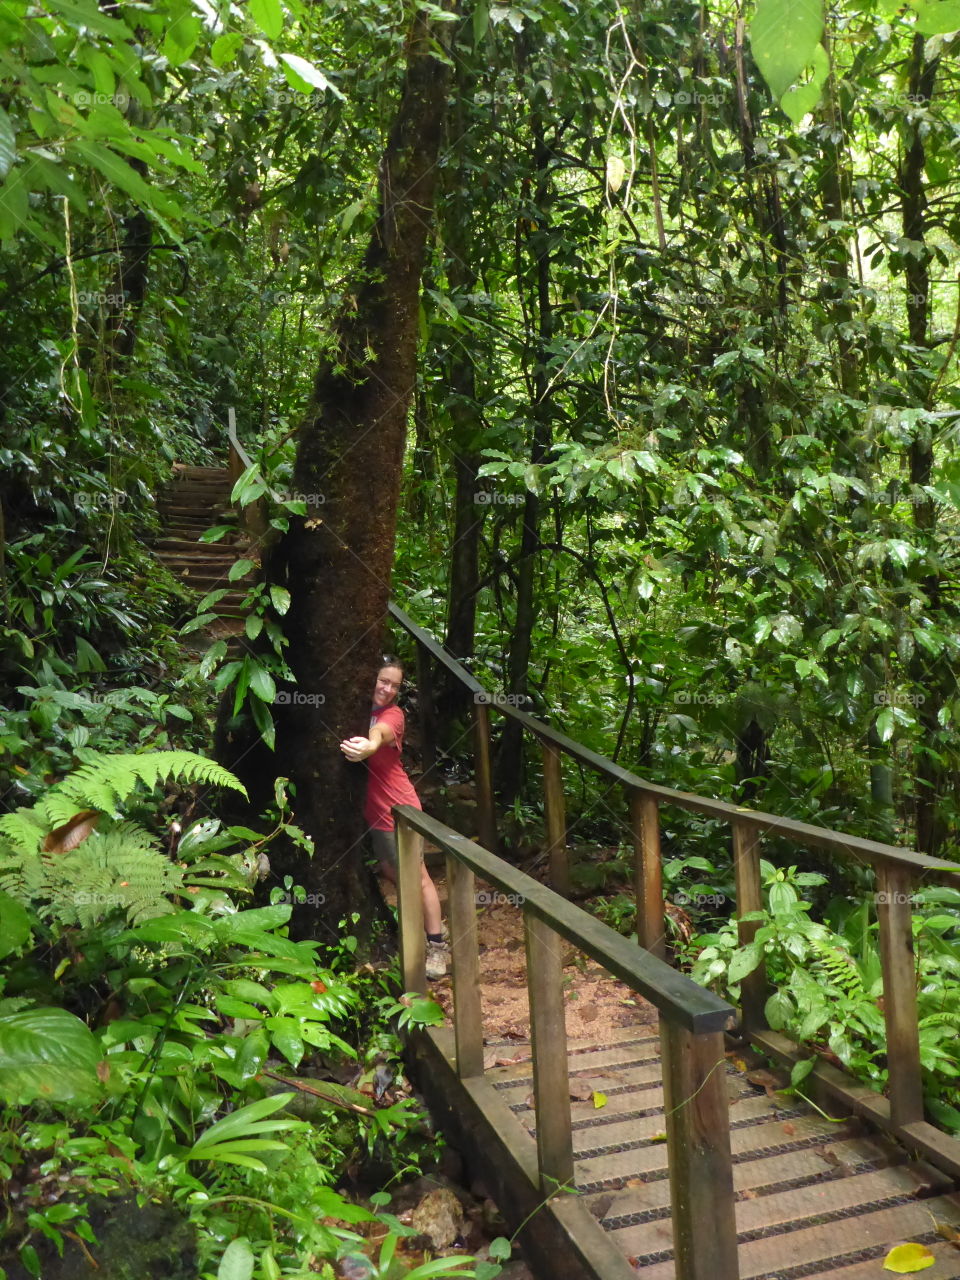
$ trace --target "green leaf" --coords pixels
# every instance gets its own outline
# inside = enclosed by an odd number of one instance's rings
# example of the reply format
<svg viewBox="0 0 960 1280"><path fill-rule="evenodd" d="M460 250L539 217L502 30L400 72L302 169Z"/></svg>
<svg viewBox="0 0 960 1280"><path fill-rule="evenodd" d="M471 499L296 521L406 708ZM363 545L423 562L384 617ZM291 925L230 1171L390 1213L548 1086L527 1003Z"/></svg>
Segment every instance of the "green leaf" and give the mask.
<svg viewBox="0 0 960 1280"><path fill-rule="evenodd" d="M12 124L6 112L0 107L0 178L4 178L14 162L16 154L15 135Z"/></svg>
<svg viewBox="0 0 960 1280"><path fill-rule="evenodd" d="M916 28L923 35L949 34L960 29L960 0L911 0L912 7L916 10Z"/></svg>
<svg viewBox="0 0 960 1280"><path fill-rule="evenodd" d="M23 906L7 894L0 891L0 959L20 949L31 936L32 927L30 918Z"/></svg>
<svg viewBox="0 0 960 1280"><path fill-rule="evenodd" d="M736 983L757 968L763 958L763 952L753 943L736 951L730 961L727 974L727 982Z"/></svg>
<svg viewBox="0 0 960 1280"><path fill-rule="evenodd" d="M324 74L309 61L294 54L280 53L279 57L283 74L292 87L300 92L309 93L314 89L329 90L340 100L345 96L331 83Z"/></svg>
<svg viewBox="0 0 960 1280"><path fill-rule="evenodd" d="M224 1142L259 1133L276 1131L300 1126L300 1122L283 1119L265 1120L284 1107L295 1096L295 1092L284 1092L249 1103L213 1124L197 1139L190 1151L199 1155L206 1149Z"/></svg>
<svg viewBox="0 0 960 1280"><path fill-rule="evenodd" d="M255 567L253 562L248 559L240 559L231 566L228 572L228 581L234 582L241 578L251 571Z"/></svg>
<svg viewBox="0 0 960 1280"><path fill-rule="evenodd" d="M880 711L876 720L876 729L881 742L888 742L893 735L895 723L895 717L893 708L887 707Z"/></svg>
<svg viewBox="0 0 960 1280"><path fill-rule="evenodd" d="M238 32L229 32L218 37L213 43L210 54L211 60L219 68L227 65L234 60L244 42L244 36Z"/></svg>
<svg viewBox="0 0 960 1280"><path fill-rule="evenodd" d="M217 1280L251 1280L255 1263L255 1257L246 1237L238 1237L229 1244L222 1257L217 1274Z"/></svg>
<svg viewBox="0 0 960 1280"><path fill-rule="evenodd" d="M252 661L250 672L249 687L263 702L272 704L276 697L276 687L273 676L263 667Z"/></svg>
<svg viewBox="0 0 960 1280"><path fill-rule="evenodd" d="M806 84L796 86L787 91L781 99L781 108L795 124L799 124L805 115L813 111L820 99L822 87L829 74L829 59L822 45L818 44L814 53L810 79Z"/></svg>
<svg viewBox="0 0 960 1280"><path fill-rule="evenodd" d="M823 11L819 0L759 0L750 28L750 40L753 56L765 80L776 98L781 99L800 76L814 62L815 50L820 41L823 28Z"/></svg>
<svg viewBox="0 0 960 1280"><path fill-rule="evenodd" d="M100 1091L95 1069L100 1059L99 1046L91 1031L78 1017L61 1008L36 1008L0 1017L0 1096L13 1105L26 1105L39 1098L54 1102L94 1100Z"/></svg>
<svg viewBox="0 0 960 1280"><path fill-rule="evenodd" d="M281 35L284 24L284 17L282 8L279 0L248 0L247 9L254 21L269 39L274 40Z"/></svg>
<svg viewBox="0 0 960 1280"><path fill-rule="evenodd" d="M925 1270L933 1265L936 1261L935 1255L923 1244L912 1242L896 1245L884 1258L883 1269L898 1274L910 1274Z"/></svg>
<svg viewBox="0 0 960 1280"><path fill-rule="evenodd" d="M289 591L281 586L271 585L269 589L270 598L274 608L279 615L284 616L289 609L291 601L291 595Z"/></svg>
<svg viewBox="0 0 960 1280"><path fill-rule="evenodd" d="M298 1066L303 1056L304 1050L304 1042L298 1031L298 1024L296 1020L291 1018L272 1018L267 1020L265 1024L270 1034L272 1042L290 1063L294 1067Z"/></svg>

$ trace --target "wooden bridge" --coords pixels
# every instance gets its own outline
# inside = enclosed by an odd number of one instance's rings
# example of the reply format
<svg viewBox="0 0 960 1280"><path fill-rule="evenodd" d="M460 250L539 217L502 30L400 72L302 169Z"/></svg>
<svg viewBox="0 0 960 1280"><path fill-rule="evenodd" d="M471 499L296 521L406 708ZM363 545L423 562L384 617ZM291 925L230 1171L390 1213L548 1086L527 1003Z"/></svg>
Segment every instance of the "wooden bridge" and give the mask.
<svg viewBox="0 0 960 1280"><path fill-rule="evenodd" d="M438 663L454 675L472 699L479 843L414 809L399 807L401 944L406 990L426 990L419 873L411 834L418 831L446 854L453 963L454 1026L421 1032L411 1041L412 1073L444 1128L477 1169L544 1280L785 1280L873 1280L884 1275L883 1260L891 1246L908 1240L928 1247L934 1262L922 1273L930 1280L960 1278L960 1142L924 1118L910 896L920 882L960 886L960 869L910 851L654 785L493 696L397 606L391 615L415 640L426 753L431 754L432 674ZM731 829L740 942L750 942L759 925L746 917L762 908L760 856L764 837L826 852L873 869L877 891L889 1079L886 1097L822 1061L803 1084L822 1111L772 1089L761 1096L749 1086L729 1046L746 1043L787 1068L810 1054L764 1025L767 978L761 967L742 980L739 1011L666 964L659 811L666 805L722 821ZM564 754L620 790L634 851L639 946L567 901L569 886L562 767ZM485 1070L475 887L477 877L523 904L531 1032L530 1061ZM550 888L497 857L497 824L492 785L490 716L493 709L519 722L541 746ZM602 1044L566 1041L561 954L571 943L659 1010L659 1036L646 1024L609 1033ZM184 468L170 510L190 515L203 495L226 501L226 474ZM198 563L182 538L195 539L201 518L163 547L184 576L208 589L228 564ZM571 1100L570 1077L615 1077L602 1112ZM231 431L231 479L250 464ZM243 516L254 542L256 512Z"/></svg>
<svg viewBox="0 0 960 1280"><path fill-rule="evenodd" d="M400 609L391 605L392 616L417 642L419 695L429 727L432 663L447 667L471 694L480 844L410 807L397 807L402 963L406 990L426 990L416 831L445 853L453 966L454 1028L419 1032L412 1045L415 1078L444 1127L477 1167L543 1276L577 1280L801 1280L867 1280L884 1275L883 1260L893 1245L908 1241L926 1246L934 1261L922 1274L934 1280L960 1277L960 1141L925 1120L923 1101L911 904L919 883L960 885L960 868L910 851L648 783L489 693ZM730 1032L787 1068L810 1054L764 1025L767 979L762 966L742 980L739 1011L666 964L659 811L667 804L723 821L731 828L738 918L762 910L760 843L769 835L872 867L875 874L889 1074L887 1097L822 1061L803 1084L822 1110L771 1089L759 1097L728 1050ZM561 760L565 754L621 789L634 849L639 946L566 900L569 884ZM530 1063L485 1070L475 885L477 877L522 905L531 1032ZM518 721L540 743L551 889L496 856L497 828L492 787L490 713L494 708ZM571 943L658 1009L659 1036L647 1024L606 1034L603 1044L566 1041L561 954ZM610 1090L602 1112L571 1099L570 1077L612 1073L624 1082ZM760 922L739 919L740 943L751 941Z"/></svg>

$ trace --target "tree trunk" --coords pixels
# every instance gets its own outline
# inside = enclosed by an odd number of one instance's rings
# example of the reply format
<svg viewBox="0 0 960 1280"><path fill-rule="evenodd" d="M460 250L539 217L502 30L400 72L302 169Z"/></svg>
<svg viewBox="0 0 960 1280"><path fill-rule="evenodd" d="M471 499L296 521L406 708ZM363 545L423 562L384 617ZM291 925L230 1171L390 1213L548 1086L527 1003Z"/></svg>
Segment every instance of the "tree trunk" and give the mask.
<svg viewBox="0 0 960 1280"><path fill-rule="evenodd" d="M289 639L288 662L298 682L278 711L275 771L286 774L294 785L296 821L316 842L316 854L309 862L295 849L273 858L275 875L292 874L314 899L294 912L292 931L298 936L340 936L338 921L357 911L362 936L375 913L375 897L362 855L364 766L347 763L338 746L343 737L366 733L389 595L408 413L415 382L419 292L431 216L447 86L447 66L431 52L452 24L431 24L421 11L415 19L407 42L405 86L380 167L380 208L363 263L355 309L343 308L336 323L334 356L323 360L315 381L311 404L299 431L293 488L307 497L308 516L295 518L280 550L274 574L292 595L285 631Z"/></svg>

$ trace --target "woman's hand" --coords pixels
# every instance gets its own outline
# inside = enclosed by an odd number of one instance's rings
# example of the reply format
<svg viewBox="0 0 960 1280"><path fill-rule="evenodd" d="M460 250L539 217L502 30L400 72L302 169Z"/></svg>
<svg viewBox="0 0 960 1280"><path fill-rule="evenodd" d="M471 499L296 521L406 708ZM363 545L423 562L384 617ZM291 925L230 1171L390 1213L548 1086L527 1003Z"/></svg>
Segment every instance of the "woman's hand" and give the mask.
<svg viewBox="0 0 960 1280"><path fill-rule="evenodd" d="M369 737L355 736L340 742L340 749L349 761L354 762L362 761L374 753L380 744L372 742Z"/></svg>

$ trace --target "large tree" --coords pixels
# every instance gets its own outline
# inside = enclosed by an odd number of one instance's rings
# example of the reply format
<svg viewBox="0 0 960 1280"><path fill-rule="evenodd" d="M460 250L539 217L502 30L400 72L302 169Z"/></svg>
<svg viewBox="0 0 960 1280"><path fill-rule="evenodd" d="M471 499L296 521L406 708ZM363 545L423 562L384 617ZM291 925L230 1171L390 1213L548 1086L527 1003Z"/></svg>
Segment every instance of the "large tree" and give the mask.
<svg viewBox="0 0 960 1280"><path fill-rule="evenodd" d="M332 931L351 909L371 918L372 882L361 857L363 769L347 764L338 747L342 738L366 731L375 672L381 656L392 568L408 414L414 388L420 287L433 205L450 65L443 51L451 24L418 11L406 40L404 85L380 164L378 212L358 275L357 287L342 304L316 376L311 401L298 431L294 489L306 499L307 515L297 518L266 565L269 580L290 590L288 661L297 683L277 718L276 771L286 773L294 784L296 820L315 841L316 855L307 865L296 851L274 862L274 872L289 871L308 891L308 901L294 915L294 930L312 935L324 924ZM260 769L266 757L256 751L246 758Z"/></svg>

